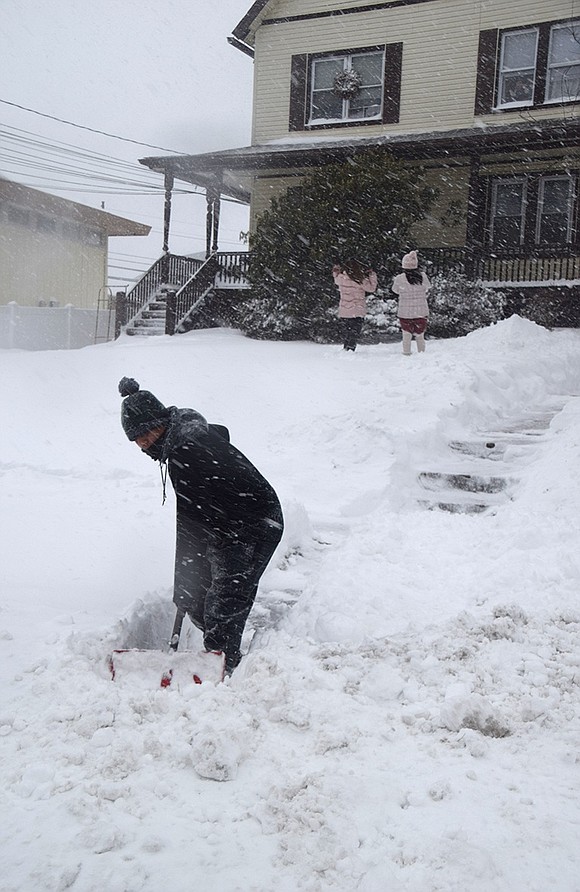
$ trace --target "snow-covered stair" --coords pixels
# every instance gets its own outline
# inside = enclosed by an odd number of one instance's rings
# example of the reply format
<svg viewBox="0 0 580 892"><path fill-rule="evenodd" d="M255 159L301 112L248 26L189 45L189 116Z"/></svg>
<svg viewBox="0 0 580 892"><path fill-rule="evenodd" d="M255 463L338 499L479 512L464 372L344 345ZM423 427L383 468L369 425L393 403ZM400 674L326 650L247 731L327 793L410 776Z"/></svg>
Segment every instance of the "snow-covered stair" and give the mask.
<svg viewBox="0 0 580 892"><path fill-rule="evenodd" d="M444 471L430 470L419 472L417 480L425 495L417 500L426 508L443 510L453 513L479 513L503 503L509 498L509 487L515 482L512 478L484 472L488 469L478 468L469 473L464 465L459 468L448 468Z"/></svg>
<svg viewBox="0 0 580 892"><path fill-rule="evenodd" d="M516 487L518 461L525 455L527 448L540 444L553 417L559 408L534 412L523 418L507 424L500 431L490 431L473 439L453 441L449 443L450 458L445 464L424 468L417 474L417 502L426 509L468 514L481 513L499 506L511 498Z"/></svg>
<svg viewBox="0 0 580 892"><path fill-rule="evenodd" d="M165 334L167 308L165 296L162 293L153 299L142 309L134 320L126 327L126 334L132 336L157 336Z"/></svg>

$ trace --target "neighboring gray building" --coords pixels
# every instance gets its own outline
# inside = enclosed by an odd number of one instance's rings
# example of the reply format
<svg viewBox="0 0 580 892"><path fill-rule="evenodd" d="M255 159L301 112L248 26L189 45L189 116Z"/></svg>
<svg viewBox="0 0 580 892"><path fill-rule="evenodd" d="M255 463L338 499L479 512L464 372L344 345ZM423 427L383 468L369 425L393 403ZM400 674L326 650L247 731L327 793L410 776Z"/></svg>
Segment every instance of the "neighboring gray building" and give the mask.
<svg viewBox="0 0 580 892"><path fill-rule="evenodd" d="M0 178L0 306L13 301L22 306L55 305L71 305L81 308L96 308L102 291L107 287L108 238L112 236L147 236L151 230L149 226L120 217Z"/></svg>

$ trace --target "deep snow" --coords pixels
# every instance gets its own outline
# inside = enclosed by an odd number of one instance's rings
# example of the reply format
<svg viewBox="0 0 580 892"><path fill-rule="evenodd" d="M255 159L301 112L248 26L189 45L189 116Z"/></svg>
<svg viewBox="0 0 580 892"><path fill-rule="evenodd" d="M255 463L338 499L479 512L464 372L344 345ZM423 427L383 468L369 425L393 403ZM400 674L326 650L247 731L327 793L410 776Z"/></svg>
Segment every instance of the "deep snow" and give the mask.
<svg viewBox="0 0 580 892"><path fill-rule="evenodd" d="M254 342L231 330L203 331L171 338L131 339L70 352L0 352L0 396L4 424L0 445L2 602L0 611L2 892L141 892L211 890L215 892L455 892L578 892L580 888L579 806L580 680L580 521L580 331L549 331L516 317L463 338L428 342L426 354L404 358L398 344L361 347L353 356L332 345ZM287 520L286 535L267 573L244 640L249 653L229 682L164 690L110 681L105 656L114 645L162 646L172 621L173 494L162 508L158 468L125 439L120 426L117 381L132 375L167 404L193 407L231 429L232 440L259 466L281 495ZM456 498L493 506L478 515L427 509L445 499L436 489L440 471L508 480L506 491Z"/></svg>

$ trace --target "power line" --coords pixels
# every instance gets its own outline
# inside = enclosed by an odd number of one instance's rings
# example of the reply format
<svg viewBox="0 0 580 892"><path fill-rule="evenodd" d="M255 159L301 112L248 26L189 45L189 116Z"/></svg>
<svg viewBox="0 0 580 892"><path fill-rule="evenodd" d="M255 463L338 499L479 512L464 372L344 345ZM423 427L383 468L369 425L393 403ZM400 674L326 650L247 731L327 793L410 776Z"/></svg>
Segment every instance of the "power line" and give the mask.
<svg viewBox="0 0 580 892"><path fill-rule="evenodd" d="M163 182L159 175L134 162L123 160L110 155L81 148L70 143L45 137L37 133L8 125L0 125L0 161L2 172L23 179L28 185L54 192L94 195L162 197L165 191ZM156 259L137 255L109 253L110 273L121 271L121 275L108 276L110 280L124 283L142 275ZM191 245L203 245L204 239L190 231L181 233L174 230L171 237ZM204 195L204 191L192 185L188 187L173 188L173 195ZM240 200L222 196L222 201L241 206L246 204ZM238 248L240 242L224 238L222 244ZM189 226L192 221L174 219L173 223ZM152 227L151 233L156 235L161 232L161 228ZM99 131L94 131L113 138L121 138ZM140 145L150 145L132 140L125 140ZM1 99L4 104L15 105Z"/></svg>
<svg viewBox="0 0 580 892"><path fill-rule="evenodd" d="M139 165L110 156L79 148L68 143L48 139L32 132L5 125L4 129L0 128L0 143L5 142L0 157L4 164L4 172L16 176L25 176L29 181L34 179L38 188L46 188L60 192L74 192L87 194L152 195L164 194L164 186L159 176ZM175 195L204 195L203 191L194 187L178 187L173 190ZM232 204L245 204L224 195L222 200Z"/></svg>
<svg viewBox="0 0 580 892"><path fill-rule="evenodd" d="M60 186L64 188L88 181L103 188L120 184L133 190L161 192L162 188L159 179L139 165L102 154L80 149L69 144L46 139L30 132L10 127L0 130L0 140L2 147L1 157L8 173L19 173L18 168L22 168L28 176L50 182L53 188Z"/></svg>
<svg viewBox="0 0 580 892"><path fill-rule="evenodd" d="M169 152L173 154L186 154L175 150L123 137L94 128L68 121L59 117L38 111L4 99L0 99L0 103L52 120L56 121L63 124L125 142Z"/></svg>

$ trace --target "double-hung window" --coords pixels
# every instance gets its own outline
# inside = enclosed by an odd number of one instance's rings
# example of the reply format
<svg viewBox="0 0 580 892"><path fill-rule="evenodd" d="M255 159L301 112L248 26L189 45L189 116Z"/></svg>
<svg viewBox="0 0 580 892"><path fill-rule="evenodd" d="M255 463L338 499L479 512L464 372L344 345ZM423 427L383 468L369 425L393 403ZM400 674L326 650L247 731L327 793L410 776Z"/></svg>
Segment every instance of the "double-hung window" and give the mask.
<svg viewBox="0 0 580 892"><path fill-rule="evenodd" d="M490 245L498 251L526 246L563 246L572 242L574 238L574 223L576 200L576 177L572 175L556 174L499 178L491 180L489 235Z"/></svg>
<svg viewBox="0 0 580 892"><path fill-rule="evenodd" d="M547 72L546 97L546 102L559 102L573 100L580 98L580 23L566 23L553 26L551 30Z"/></svg>
<svg viewBox="0 0 580 892"><path fill-rule="evenodd" d="M559 245L571 242L573 211L575 200L575 182L573 178L568 176L545 176L540 179L539 190L537 219L535 240L537 244L550 244Z"/></svg>
<svg viewBox="0 0 580 892"><path fill-rule="evenodd" d="M498 95L498 105L528 105L533 103L536 70L538 39L538 29L530 29L505 33L502 38L502 45L500 67Z"/></svg>
<svg viewBox="0 0 580 892"><path fill-rule="evenodd" d="M365 125L398 123L400 113L403 43L397 43L345 49L334 52L307 53L292 56L290 78L289 131L330 128L340 128Z"/></svg>
<svg viewBox="0 0 580 892"><path fill-rule="evenodd" d="M494 29L480 33L475 106L475 114L488 114L492 112L529 107L537 108L548 104L580 101L580 18L570 21L548 22L504 30Z"/></svg>
<svg viewBox="0 0 580 892"><path fill-rule="evenodd" d="M515 179L497 180L492 185L492 206L490 235L492 245L499 248L510 248L520 246L524 242L527 191L525 178L513 178Z"/></svg>
<svg viewBox="0 0 580 892"><path fill-rule="evenodd" d="M382 112L384 74L384 50L376 52L351 54L314 59L312 65L309 124L313 124L334 121L338 122L365 119L380 119Z"/></svg>

